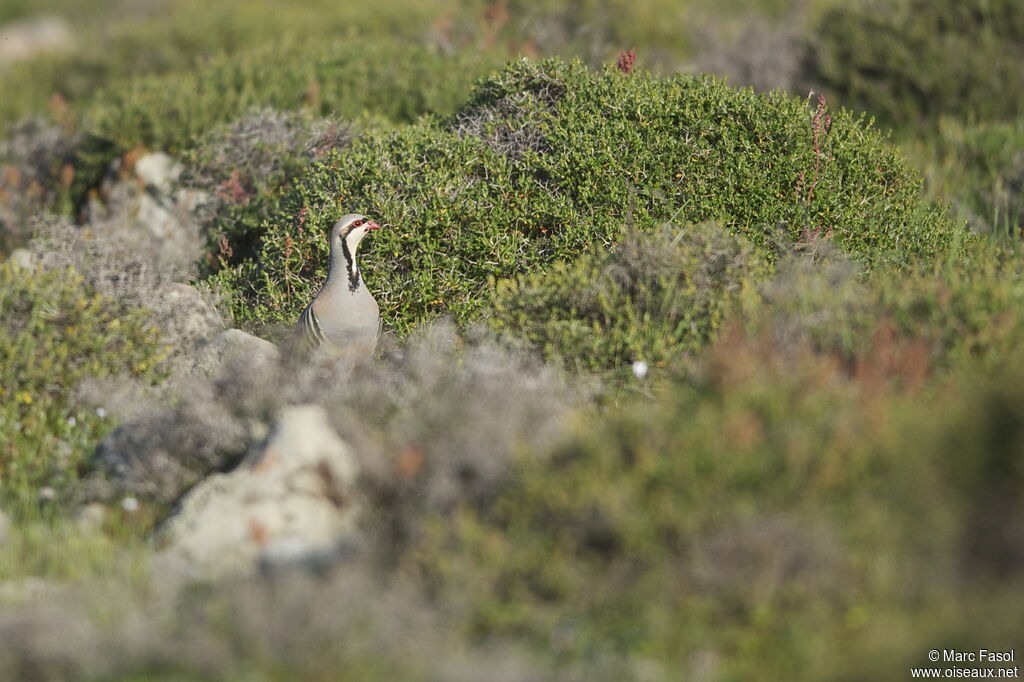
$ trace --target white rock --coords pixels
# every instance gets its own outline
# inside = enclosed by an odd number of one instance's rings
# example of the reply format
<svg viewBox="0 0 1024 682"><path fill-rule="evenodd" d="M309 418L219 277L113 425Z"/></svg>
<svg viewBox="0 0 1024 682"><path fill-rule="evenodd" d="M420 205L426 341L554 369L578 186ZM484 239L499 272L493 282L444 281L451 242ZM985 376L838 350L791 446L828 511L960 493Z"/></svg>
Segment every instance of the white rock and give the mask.
<svg viewBox="0 0 1024 682"><path fill-rule="evenodd" d="M211 476L191 490L161 531L162 556L176 565L186 565L191 573L205 577L220 577L254 572L262 562L280 563L283 555L297 562L328 556L355 533L357 465L347 445L333 431L321 406L307 405L285 408L264 442L252 450L235 471Z"/></svg>
<svg viewBox="0 0 1024 682"><path fill-rule="evenodd" d="M153 236L159 239L173 239L182 228L182 222L177 214L171 201L165 196L161 195L153 196L147 193L141 193L134 199L133 212L135 222Z"/></svg>
<svg viewBox="0 0 1024 682"><path fill-rule="evenodd" d="M157 152L143 155L136 160L134 168L135 175L146 185L164 194L169 194L174 184L178 180L184 168L165 153Z"/></svg>
<svg viewBox="0 0 1024 682"><path fill-rule="evenodd" d="M33 268L35 264L35 258L30 250L23 248L16 248L9 254L9 260L15 267L28 270Z"/></svg>
<svg viewBox="0 0 1024 682"><path fill-rule="evenodd" d="M632 363L632 369L634 376L641 379L647 376L649 369L648 363L641 360L637 360Z"/></svg>

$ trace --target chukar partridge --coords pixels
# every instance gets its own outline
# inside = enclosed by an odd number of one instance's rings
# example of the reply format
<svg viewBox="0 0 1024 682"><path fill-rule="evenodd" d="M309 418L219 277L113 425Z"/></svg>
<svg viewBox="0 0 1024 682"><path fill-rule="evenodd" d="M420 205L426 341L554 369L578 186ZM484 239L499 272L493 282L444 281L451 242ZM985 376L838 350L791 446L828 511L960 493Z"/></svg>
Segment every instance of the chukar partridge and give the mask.
<svg viewBox="0 0 1024 682"><path fill-rule="evenodd" d="M362 281L355 255L359 244L368 231L378 229L380 225L360 214L349 214L342 217L333 227L330 237L330 261L326 281L314 298L304 309L296 326L297 330L308 346L315 348L326 344L353 356L370 357L375 350L379 331L379 306Z"/></svg>

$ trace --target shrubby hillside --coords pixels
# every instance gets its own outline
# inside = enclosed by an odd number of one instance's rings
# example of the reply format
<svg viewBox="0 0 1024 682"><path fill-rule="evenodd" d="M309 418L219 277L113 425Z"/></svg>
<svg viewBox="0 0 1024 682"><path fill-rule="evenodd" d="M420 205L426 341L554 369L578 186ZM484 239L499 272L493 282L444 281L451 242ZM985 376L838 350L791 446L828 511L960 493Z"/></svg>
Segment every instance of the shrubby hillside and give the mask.
<svg viewBox="0 0 1024 682"><path fill-rule="evenodd" d="M832 114L822 102L810 116L802 101L780 95L759 97L709 78L659 78L611 69L595 72L578 63L516 62L478 82L468 102L447 119L429 118L396 131L364 135L346 149L325 154L256 216L248 206L244 217L229 215L223 227L224 248L239 253L231 244L256 242L252 256L224 260L215 281L240 295L234 298L238 320L276 322L293 319L325 271L327 248L321 236L340 214L358 208L385 224L364 256L379 265L366 274L371 287L381 292L385 321L401 332L446 310L464 322L480 316L488 279L541 270L543 266L617 243L628 225L647 230L660 223L720 222L725 229L751 242L762 261L773 262L776 251L812 232L825 234L869 268L881 263L894 266L946 254L960 246L954 225L918 199L919 180L877 132L843 110Z"/></svg>
<svg viewBox="0 0 1024 682"><path fill-rule="evenodd" d="M1022 204L1020 12L1012 0L765 3L392 0L374 6L146 0L135 4L49 0L0 6L0 93L0 149L0 678L24 680L823 680L904 679L935 648L1013 649L1021 611L1022 517L1024 275L1019 250ZM384 331L375 358L357 362L300 353L288 331L325 276L330 225L353 210L383 223L360 247L361 271L380 304Z"/></svg>

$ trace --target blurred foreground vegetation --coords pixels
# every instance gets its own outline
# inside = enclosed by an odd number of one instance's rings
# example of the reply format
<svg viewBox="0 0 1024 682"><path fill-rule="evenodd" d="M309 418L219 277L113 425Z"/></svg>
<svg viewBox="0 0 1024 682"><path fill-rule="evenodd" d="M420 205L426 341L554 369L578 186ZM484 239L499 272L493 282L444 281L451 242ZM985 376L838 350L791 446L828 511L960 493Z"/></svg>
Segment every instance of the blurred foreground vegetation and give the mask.
<svg viewBox="0 0 1024 682"><path fill-rule="evenodd" d="M903 679L934 648L1009 650L1020 642L1024 556L1024 283L1019 243L1024 220L1024 9L1017 0L813 2L391 0L368 8L336 2L44 1L0 6L0 27L51 14L68 23L71 42L0 64L0 252L58 250L61 259L0 269L0 677L22 680ZM239 459L258 431L299 397L320 402L364 466L366 546L355 559L315 570L169 588L155 559L150 535L187 483L160 477L158 462L175 462L195 478ZM323 276L327 228L350 210L385 223L360 252L388 334L380 359L339 390L286 368L175 387L167 379L192 350L178 313L138 293L168 280L184 281L218 301L230 324L278 340ZM98 231L132 232L128 216L95 217L143 151L166 151L185 168L179 184L214 197L194 217L196 252L168 243L111 246ZM138 430L139 470L119 478L94 462L95 446L121 422Z"/></svg>

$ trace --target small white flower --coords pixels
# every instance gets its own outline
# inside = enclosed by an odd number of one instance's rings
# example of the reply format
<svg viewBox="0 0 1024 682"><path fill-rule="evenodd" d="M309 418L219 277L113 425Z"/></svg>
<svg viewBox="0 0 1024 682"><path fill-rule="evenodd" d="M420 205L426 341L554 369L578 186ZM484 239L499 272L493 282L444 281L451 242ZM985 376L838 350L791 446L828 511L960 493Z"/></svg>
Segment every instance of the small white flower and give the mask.
<svg viewBox="0 0 1024 682"><path fill-rule="evenodd" d="M103 407L98 407L95 411L98 417L103 418L107 417L107 412L105 408Z"/></svg>
<svg viewBox="0 0 1024 682"><path fill-rule="evenodd" d="M56 492L51 486L45 486L39 489L38 494L39 499L43 501L48 501L53 500L56 496Z"/></svg>
<svg viewBox="0 0 1024 682"><path fill-rule="evenodd" d="M122 499L121 505L124 510L128 512L134 512L138 510L140 505L138 501L135 497L129 496Z"/></svg>
<svg viewBox="0 0 1024 682"><path fill-rule="evenodd" d="M632 363L632 371L636 377L642 379L647 375L648 371L648 365L645 361L637 360Z"/></svg>
<svg viewBox="0 0 1024 682"><path fill-rule="evenodd" d="M66 421L66 422L68 426L72 427L76 426L77 422L77 420L75 416L69 416Z"/></svg>

